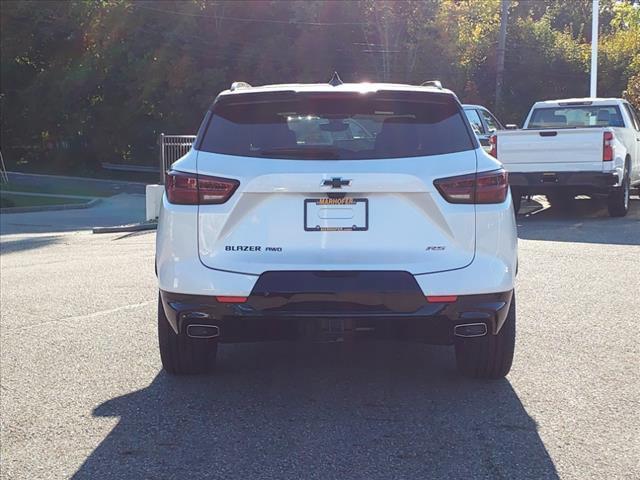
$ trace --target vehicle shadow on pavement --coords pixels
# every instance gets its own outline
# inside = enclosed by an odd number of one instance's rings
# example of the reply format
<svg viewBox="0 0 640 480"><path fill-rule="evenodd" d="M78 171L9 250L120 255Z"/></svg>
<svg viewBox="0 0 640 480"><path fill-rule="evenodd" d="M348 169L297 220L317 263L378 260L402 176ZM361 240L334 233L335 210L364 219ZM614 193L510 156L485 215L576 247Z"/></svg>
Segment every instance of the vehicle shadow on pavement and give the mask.
<svg viewBox="0 0 640 480"><path fill-rule="evenodd" d="M558 478L557 471L539 436L535 422L528 415L508 380L484 382L463 379L455 373L452 349L414 344L378 342L351 344L267 344L222 346L216 375L175 378L161 371L147 388L105 402L94 410L95 417L119 417L119 423L90 455L72 478L78 479L147 478L290 478L294 479L403 478Z"/></svg>
<svg viewBox="0 0 640 480"><path fill-rule="evenodd" d="M628 213L626 217L614 218L610 217L607 210L606 200L585 198L575 200L563 209L543 201L529 203L523 214L517 215L518 237L527 240L541 240L563 242L626 245L640 245L640 199L632 196Z"/></svg>
<svg viewBox="0 0 640 480"><path fill-rule="evenodd" d="M54 244L64 241L63 237L58 235L48 235L44 236L38 236L25 238L11 239L2 238L0 242L0 254L7 254L17 252L42 248Z"/></svg>

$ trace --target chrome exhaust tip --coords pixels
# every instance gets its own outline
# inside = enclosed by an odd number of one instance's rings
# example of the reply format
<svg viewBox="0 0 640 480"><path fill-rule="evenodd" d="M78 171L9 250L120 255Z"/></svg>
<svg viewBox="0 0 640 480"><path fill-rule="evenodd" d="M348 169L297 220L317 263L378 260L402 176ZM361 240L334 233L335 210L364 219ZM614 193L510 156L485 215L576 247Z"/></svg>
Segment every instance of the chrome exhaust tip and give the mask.
<svg viewBox="0 0 640 480"><path fill-rule="evenodd" d="M484 323L469 323L467 324L462 324L454 326L454 335L458 337L467 338L480 337L485 336L488 332L487 325Z"/></svg>
<svg viewBox="0 0 640 480"><path fill-rule="evenodd" d="M208 339L215 338L220 336L220 328L217 326L197 324L188 324L186 331L186 335L191 338Z"/></svg>

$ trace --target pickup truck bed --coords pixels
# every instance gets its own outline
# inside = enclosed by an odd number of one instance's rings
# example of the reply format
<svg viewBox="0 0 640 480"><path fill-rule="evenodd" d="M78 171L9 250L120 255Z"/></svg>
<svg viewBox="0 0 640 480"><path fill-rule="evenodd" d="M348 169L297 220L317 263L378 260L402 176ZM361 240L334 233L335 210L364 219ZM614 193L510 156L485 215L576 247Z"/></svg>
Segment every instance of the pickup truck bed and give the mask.
<svg viewBox="0 0 640 480"><path fill-rule="evenodd" d="M500 132L499 147L499 158L506 166L510 174L509 180L512 187L519 187L521 192L545 194L556 189L569 187L582 189L582 193L595 193L599 190L606 194L609 188L617 183L619 178L612 162L603 162L602 155L604 129L600 128L553 129L538 129ZM606 131L615 132L610 127Z"/></svg>

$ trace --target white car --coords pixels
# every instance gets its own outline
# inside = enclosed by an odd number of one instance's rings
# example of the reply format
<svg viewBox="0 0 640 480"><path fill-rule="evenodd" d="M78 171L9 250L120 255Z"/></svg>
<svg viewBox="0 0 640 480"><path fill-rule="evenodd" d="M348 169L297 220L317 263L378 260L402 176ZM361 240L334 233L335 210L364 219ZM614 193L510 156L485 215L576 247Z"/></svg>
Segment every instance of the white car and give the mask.
<svg viewBox="0 0 640 480"><path fill-rule="evenodd" d="M496 134L496 131L506 129L502 124L487 108L480 105L468 104L462 104L463 110L467 117L480 143L487 152L491 152L491 144L490 140L492 135Z"/></svg>
<svg viewBox="0 0 640 480"><path fill-rule="evenodd" d="M551 203L561 207L568 206L575 196L581 194L608 197L609 215L618 217L626 215L629 209L630 188L640 185L640 120L633 108L626 100L613 98L577 98L534 103L521 131L499 131L492 140L494 144L491 153L499 159L508 171L515 205L519 207L521 195L544 194L550 197Z"/></svg>
<svg viewBox="0 0 640 480"><path fill-rule="evenodd" d="M510 371L514 349L516 316L514 286L517 264L517 241L515 220L506 174L501 165L481 148L453 92L438 87L389 84L348 84L334 81L328 84L276 85L253 87L240 82L218 96L205 117L191 152L173 164L167 177L157 234L156 266L159 288L158 321L161 360L166 371L178 374L206 372L214 367L218 343L295 339L343 341L359 338L392 339L454 345L459 370L470 377L500 378Z"/></svg>

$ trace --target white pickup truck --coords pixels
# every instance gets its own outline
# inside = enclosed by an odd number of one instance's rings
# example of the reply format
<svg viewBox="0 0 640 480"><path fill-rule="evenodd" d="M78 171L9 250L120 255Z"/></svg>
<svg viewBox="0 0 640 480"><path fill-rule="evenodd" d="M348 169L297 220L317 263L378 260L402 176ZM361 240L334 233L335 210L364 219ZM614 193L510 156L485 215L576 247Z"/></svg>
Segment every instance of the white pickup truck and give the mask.
<svg viewBox="0 0 640 480"><path fill-rule="evenodd" d="M613 98L582 98L537 102L532 107L521 130L500 130L491 138L492 146L491 153L501 161L508 172L515 207L517 213L522 195L541 194L547 195L553 205L565 205L577 195L584 194L593 196L602 195L608 197L608 208L611 216L624 216L628 212L630 188L640 184L640 120L635 110L626 100Z"/></svg>

